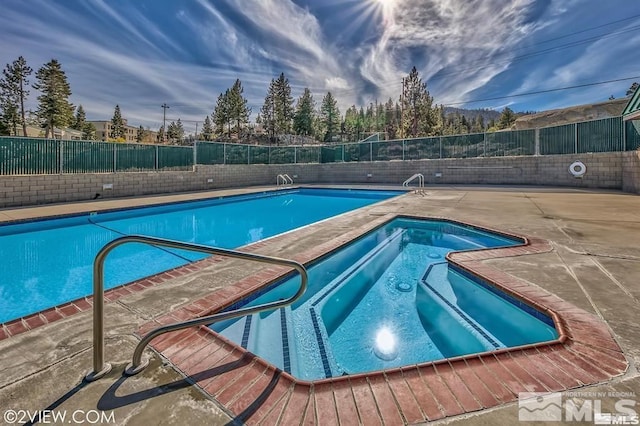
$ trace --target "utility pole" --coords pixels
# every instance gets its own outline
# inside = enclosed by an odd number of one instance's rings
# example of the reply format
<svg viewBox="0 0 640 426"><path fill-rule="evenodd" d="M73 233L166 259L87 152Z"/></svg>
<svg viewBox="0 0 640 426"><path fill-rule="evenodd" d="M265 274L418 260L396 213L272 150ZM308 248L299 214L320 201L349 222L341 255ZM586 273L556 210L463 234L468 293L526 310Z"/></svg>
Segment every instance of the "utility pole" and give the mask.
<svg viewBox="0 0 640 426"><path fill-rule="evenodd" d="M163 108L163 142L166 143L167 138L166 119L166 109L171 108L166 103L162 103L164 104L160 106Z"/></svg>
<svg viewBox="0 0 640 426"><path fill-rule="evenodd" d="M403 76L402 80L401 101L401 114L399 126L401 139L402 138L404 138L403 121L404 100L405 84L405 80Z"/></svg>

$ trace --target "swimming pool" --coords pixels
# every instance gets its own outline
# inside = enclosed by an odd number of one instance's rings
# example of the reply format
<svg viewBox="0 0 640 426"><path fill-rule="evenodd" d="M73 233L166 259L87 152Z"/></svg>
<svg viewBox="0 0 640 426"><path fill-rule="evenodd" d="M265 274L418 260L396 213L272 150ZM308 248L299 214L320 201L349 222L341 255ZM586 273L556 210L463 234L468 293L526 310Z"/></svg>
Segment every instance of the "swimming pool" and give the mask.
<svg viewBox="0 0 640 426"><path fill-rule="evenodd" d="M309 268L309 286L307 292L292 306L215 324L210 328L301 380L313 380L372 371L557 339L558 335L551 318L491 286L477 281L463 271L449 265L444 258L452 250L504 247L522 244L518 239L448 222L399 218L388 223L324 258ZM233 305L229 309L263 303L292 296L299 286L299 278L294 277L277 283Z"/></svg>
<svg viewBox="0 0 640 426"><path fill-rule="evenodd" d="M304 188L227 197L84 215L0 226L0 257L2 264L0 271L0 323L25 316L90 294L92 287L92 266L95 255L108 242L122 235L137 234L227 248L235 248L399 195L401 191L313 189ZM140 244L129 244L115 249L107 259L105 269L105 285L107 289L203 258L201 254L179 250L163 249Z"/></svg>

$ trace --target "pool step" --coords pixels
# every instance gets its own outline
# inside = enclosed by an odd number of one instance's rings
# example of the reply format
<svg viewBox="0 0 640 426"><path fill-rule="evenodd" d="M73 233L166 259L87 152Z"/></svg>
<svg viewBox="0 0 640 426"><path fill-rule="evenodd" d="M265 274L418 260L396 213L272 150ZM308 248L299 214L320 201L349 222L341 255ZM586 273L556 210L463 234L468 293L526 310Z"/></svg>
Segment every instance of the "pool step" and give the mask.
<svg viewBox="0 0 640 426"><path fill-rule="evenodd" d="M459 306L458 296L453 285L449 280L449 272L447 262L430 264L422 279L422 285L418 290L416 302L424 304L421 312L429 312L429 317L422 318L425 324L432 322L437 317L439 323L447 323L450 332L438 336L442 343L434 342L440 346L456 346L455 344L450 345L449 338L454 335L454 328L460 335L471 334L485 350L493 350L506 346ZM445 354L445 356L454 356L460 354Z"/></svg>

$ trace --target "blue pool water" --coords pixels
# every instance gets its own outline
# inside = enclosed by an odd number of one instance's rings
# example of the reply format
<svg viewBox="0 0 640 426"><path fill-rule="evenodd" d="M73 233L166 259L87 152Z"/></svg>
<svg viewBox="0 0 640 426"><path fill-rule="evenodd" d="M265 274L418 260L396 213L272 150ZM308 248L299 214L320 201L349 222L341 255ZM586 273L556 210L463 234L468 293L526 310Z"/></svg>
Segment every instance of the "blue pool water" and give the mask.
<svg viewBox="0 0 640 426"><path fill-rule="evenodd" d="M309 267L309 288L302 298L290 307L216 324L211 328L298 378L310 380L383 369L555 339L558 335L550 318L489 285L477 282L461 271L449 266L444 257L450 251L522 244L519 240L441 221L427 221L402 218L392 221ZM299 278L294 277L279 283L231 307L264 303L293 295L298 288Z"/></svg>
<svg viewBox="0 0 640 426"><path fill-rule="evenodd" d="M92 266L95 255L108 242L122 235L139 234L226 248L235 248L386 199L401 194L394 191L299 189L213 199L81 216L0 226L0 323L17 318L88 295L92 292ZM162 249L140 244L130 244L115 249L107 258L105 270L105 287L110 288L202 258L204 255L178 250Z"/></svg>

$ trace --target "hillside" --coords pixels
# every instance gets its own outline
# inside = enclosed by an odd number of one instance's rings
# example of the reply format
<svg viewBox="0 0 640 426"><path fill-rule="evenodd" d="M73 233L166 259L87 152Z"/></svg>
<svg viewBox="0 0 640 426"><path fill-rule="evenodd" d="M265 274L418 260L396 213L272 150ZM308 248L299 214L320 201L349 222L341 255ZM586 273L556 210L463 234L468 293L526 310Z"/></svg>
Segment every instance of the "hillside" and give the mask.
<svg viewBox="0 0 640 426"><path fill-rule="evenodd" d="M514 128L520 130L554 126L577 122L607 118L621 115L622 111L628 102L630 98L622 98L609 101L592 104L579 105L565 108L545 111L520 117L515 121Z"/></svg>
<svg viewBox="0 0 640 426"><path fill-rule="evenodd" d="M500 117L501 113L497 111L488 109L469 109L450 107L445 107L444 110L446 115L454 114L458 114L465 117L468 121L472 121L478 116L482 116L485 124L492 120L496 120Z"/></svg>

